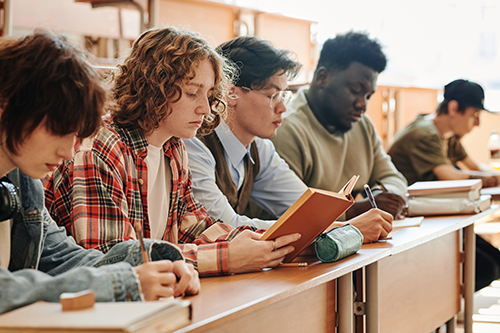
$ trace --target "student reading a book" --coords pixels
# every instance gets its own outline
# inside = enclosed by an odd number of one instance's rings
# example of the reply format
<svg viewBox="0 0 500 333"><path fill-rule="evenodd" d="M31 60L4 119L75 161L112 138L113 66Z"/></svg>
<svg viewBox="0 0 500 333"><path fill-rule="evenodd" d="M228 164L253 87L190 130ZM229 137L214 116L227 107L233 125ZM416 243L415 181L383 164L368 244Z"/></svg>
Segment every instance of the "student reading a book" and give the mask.
<svg viewBox="0 0 500 333"><path fill-rule="evenodd" d="M482 179L484 187L497 186L500 176L491 171L480 171L480 166L470 158L460 143L460 139L475 126L479 126L479 115L484 109L484 89L478 84L467 80L459 79L451 82L444 87L444 99L439 105L435 114L421 115L398 134L388 153L396 166L407 179L410 185L418 181L447 180L473 179L477 178ZM476 234L476 290L481 289L500 277L500 251ZM456 167L457 162L462 162L469 170L461 170Z"/></svg>
<svg viewBox="0 0 500 333"><path fill-rule="evenodd" d="M44 206L43 188L40 179L55 168L62 160L72 158L73 142L91 135L100 125L106 92L98 75L89 64L84 53L80 52L61 38L48 32L36 32L20 39L0 39L0 178L0 223L0 314L40 300L57 302L61 293L93 289L97 301L102 302L151 300L185 293L196 294L200 286L197 273L191 264L186 264L179 249L168 242L145 240L150 259L158 260L143 264L140 248L137 242L122 243L106 255L96 250L86 250L76 244L51 218Z"/></svg>
<svg viewBox="0 0 500 333"><path fill-rule="evenodd" d="M302 65L292 59L291 51L274 48L269 42L253 36L241 36L217 46L217 51L238 66L238 73L230 89L228 99L228 117L209 135L199 134L197 138L184 140L189 156L189 162L193 177L193 190L195 195L211 214L234 226L249 225L268 229L275 221L256 218L254 204L269 212L274 219L279 217L303 194L307 187L278 155L269 139L273 137L281 124L283 115L286 110L285 104L290 96L287 81L293 79ZM350 222L363 232L365 242L372 242L386 236L391 229L392 216L380 210L373 210Z"/></svg>
<svg viewBox="0 0 500 333"><path fill-rule="evenodd" d="M195 33L170 27L159 27L144 32L133 44L130 55L121 66L115 80L113 92L116 105L105 119L104 125L94 137L77 145L75 157L58 168L45 182L47 199L46 205L54 219L68 230L82 246L108 252L121 242L136 238L133 227L136 223L142 224L146 237L165 240L178 244L187 260L194 264L200 274L206 276L254 271L278 265L293 248L287 244L298 239L300 234L287 235L274 241L258 241L262 235L247 225L234 228L208 215L206 210L193 195L187 154L180 138L193 138L197 131L209 131L218 125L226 109L225 95L233 68L205 40Z"/></svg>
<svg viewBox="0 0 500 333"><path fill-rule="evenodd" d="M385 69L387 60L378 41L371 39L364 33L350 32L329 39L324 43L318 64L309 87L300 89L295 97L287 106L291 112L285 116L281 127L272 140L278 153L283 157L290 167L308 186L332 191L336 191L348 181L353 174L361 175L352 194L364 193L363 185L367 184L371 187L377 206L396 217L400 216L405 204L404 196L407 184L405 178L399 173L382 147L381 141L372 122L365 113L369 100L376 88L378 74ZM356 202L346 213L346 218L350 219L372 208L369 200L365 198ZM387 191L377 184L377 180L381 182Z"/></svg>

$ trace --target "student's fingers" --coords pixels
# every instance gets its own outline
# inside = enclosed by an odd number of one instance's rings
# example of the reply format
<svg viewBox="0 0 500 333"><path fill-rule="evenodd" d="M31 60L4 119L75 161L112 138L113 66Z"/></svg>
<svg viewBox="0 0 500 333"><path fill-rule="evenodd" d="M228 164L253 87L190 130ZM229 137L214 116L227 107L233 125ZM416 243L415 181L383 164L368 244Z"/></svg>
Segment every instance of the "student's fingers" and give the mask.
<svg viewBox="0 0 500 333"><path fill-rule="evenodd" d="M193 278L193 274L192 273L189 269L186 264L183 260L178 260L173 263L174 268L174 272L175 274L178 278L179 279L177 284L175 287L175 296L177 297L183 294L188 287L190 283Z"/></svg>
<svg viewBox="0 0 500 333"><path fill-rule="evenodd" d="M160 285L167 287L170 286L175 286L175 285L177 282L177 278L175 274L173 273L160 273L158 281Z"/></svg>
<svg viewBox="0 0 500 333"><path fill-rule="evenodd" d="M150 263L155 265L158 272L173 272L174 266L173 262L169 260L160 260L151 262Z"/></svg>
<svg viewBox="0 0 500 333"><path fill-rule="evenodd" d="M272 244L273 250L276 250L280 248L298 240L301 238L301 234L297 233L292 234L286 235L276 238L274 241L273 246Z"/></svg>
<svg viewBox="0 0 500 333"><path fill-rule="evenodd" d="M197 269L196 271L194 267L191 263L186 263L187 266L193 276L193 278L190 283L186 289L186 294L193 295L195 295L199 293L201 285L200 284L199 275Z"/></svg>
<svg viewBox="0 0 500 333"><path fill-rule="evenodd" d="M162 286L153 289L148 293L143 292L144 296L145 301L151 301L158 300L161 298L167 298L173 296L174 296L174 288L171 284L170 286Z"/></svg>
<svg viewBox="0 0 500 333"><path fill-rule="evenodd" d="M279 259L280 258L284 258L287 254L292 253L295 249L293 246L289 245L290 246L285 246L278 249L272 252L271 253L269 262L272 262ZM269 267L273 267L271 266L266 266Z"/></svg>

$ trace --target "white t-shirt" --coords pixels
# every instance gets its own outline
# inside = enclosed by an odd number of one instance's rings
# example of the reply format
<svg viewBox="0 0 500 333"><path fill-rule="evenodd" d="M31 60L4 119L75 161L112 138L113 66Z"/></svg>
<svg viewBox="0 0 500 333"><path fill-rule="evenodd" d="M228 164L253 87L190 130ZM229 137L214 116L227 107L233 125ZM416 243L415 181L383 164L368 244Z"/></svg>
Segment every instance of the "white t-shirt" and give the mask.
<svg viewBox="0 0 500 333"><path fill-rule="evenodd" d="M145 160L148 168L148 182L147 186L148 190L147 198L148 206L148 212L151 230L151 238L156 239L162 239L165 232L168 218L170 201L171 181L171 170L167 158L164 154L162 147L156 147L148 144L148 154Z"/></svg>
<svg viewBox="0 0 500 333"><path fill-rule="evenodd" d="M11 241L11 231L13 220L11 219L4 221L0 222L0 267L7 269L9 265L10 259Z"/></svg>

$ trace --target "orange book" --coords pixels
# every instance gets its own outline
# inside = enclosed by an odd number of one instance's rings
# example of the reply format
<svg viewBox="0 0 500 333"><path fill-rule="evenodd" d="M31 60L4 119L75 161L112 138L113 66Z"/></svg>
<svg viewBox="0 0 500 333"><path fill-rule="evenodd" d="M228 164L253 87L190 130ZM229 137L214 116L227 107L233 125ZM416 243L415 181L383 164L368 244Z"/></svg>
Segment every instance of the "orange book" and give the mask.
<svg viewBox="0 0 500 333"><path fill-rule="evenodd" d="M299 232L302 236L299 240L289 244L294 246L295 250L286 256L283 262L288 264L296 257L340 216L355 202L351 193L359 177L354 175L338 193L312 188L307 189L303 194L264 234L260 240L273 240L281 236Z"/></svg>
<svg viewBox="0 0 500 333"><path fill-rule="evenodd" d="M417 182L408 187L407 191L410 196L422 196L442 194L444 198L447 197L443 194L447 193L467 192L466 194L472 191L481 189L482 185L482 179L468 179L464 180L457 180L435 181L423 181Z"/></svg>

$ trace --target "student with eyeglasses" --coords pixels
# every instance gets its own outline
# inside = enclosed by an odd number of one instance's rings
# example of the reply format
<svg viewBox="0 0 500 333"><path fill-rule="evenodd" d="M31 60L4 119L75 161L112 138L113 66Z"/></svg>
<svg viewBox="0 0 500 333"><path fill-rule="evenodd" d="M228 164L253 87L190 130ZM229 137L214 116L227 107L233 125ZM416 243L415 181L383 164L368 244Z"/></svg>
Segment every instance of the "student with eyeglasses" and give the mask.
<svg viewBox="0 0 500 333"><path fill-rule="evenodd" d="M229 59L240 70L229 91L227 118L209 135L198 134L196 138L185 140L193 179L193 188L195 195L211 214L234 226L250 225L261 228L269 228L303 193L308 188L296 175L276 152L270 138L274 137L283 120L286 104L291 96L287 82L295 77L301 68L301 64L291 58L291 51L274 48L269 42L253 36L241 36L218 46L217 51ZM350 222L363 233L365 242L371 242L387 235L392 228L392 215L379 210L374 209ZM264 209L271 220L258 218Z"/></svg>

